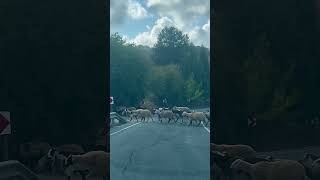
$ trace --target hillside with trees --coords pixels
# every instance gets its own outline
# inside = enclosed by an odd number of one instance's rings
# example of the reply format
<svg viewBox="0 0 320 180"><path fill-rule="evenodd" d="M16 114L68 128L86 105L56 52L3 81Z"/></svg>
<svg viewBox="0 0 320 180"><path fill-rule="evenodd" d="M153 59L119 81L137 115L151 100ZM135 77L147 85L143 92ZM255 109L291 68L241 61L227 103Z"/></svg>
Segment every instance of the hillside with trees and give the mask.
<svg viewBox="0 0 320 180"><path fill-rule="evenodd" d="M209 106L210 90L210 80L209 53L209 49L193 45L190 41L188 36L184 34L179 30L173 27L165 27L159 34L156 44L152 47L137 45L127 42L117 33L111 35L110 40L110 84L111 94L114 98L117 106L140 106L142 102L147 103L154 107L158 106L162 106L162 99L167 98L169 107L176 106L185 105L197 107L204 106Z"/></svg>

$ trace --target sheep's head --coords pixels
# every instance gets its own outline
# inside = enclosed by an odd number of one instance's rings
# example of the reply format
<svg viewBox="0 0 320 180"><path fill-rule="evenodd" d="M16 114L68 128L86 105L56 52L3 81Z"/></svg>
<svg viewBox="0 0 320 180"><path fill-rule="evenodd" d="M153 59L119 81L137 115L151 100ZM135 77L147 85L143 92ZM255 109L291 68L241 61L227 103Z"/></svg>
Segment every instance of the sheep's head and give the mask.
<svg viewBox="0 0 320 180"><path fill-rule="evenodd" d="M72 155L70 155L65 159L64 160L64 166L67 167L71 166L73 164L73 160Z"/></svg>
<svg viewBox="0 0 320 180"><path fill-rule="evenodd" d="M49 169L49 164L51 161L48 156L49 155L46 155L42 157L38 162L35 168L35 172L39 173L44 171L48 169Z"/></svg>
<svg viewBox="0 0 320 180"><path fill-rule="evenodd" d="M57 150L55 148L51 148L51 150L50 148L47 154L48 159L51 160L53 159L55 154L56 154Z"/></svg>

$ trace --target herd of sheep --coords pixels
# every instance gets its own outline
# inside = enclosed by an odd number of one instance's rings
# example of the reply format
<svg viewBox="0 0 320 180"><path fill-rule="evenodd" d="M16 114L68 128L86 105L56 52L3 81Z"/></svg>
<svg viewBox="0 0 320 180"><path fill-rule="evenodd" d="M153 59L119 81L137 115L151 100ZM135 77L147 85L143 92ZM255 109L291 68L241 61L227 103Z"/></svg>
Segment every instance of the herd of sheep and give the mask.
<svg viewBox="0 0 320 180"><path fill-rule="evenodd" d="M155 121L155 116L162 124L163 120L167 120L168 123L172 122L177 123L180 119L183 124L185 120L189 120L189 125L191 125L195 123L200 126L200 123L204 123L206 127L210 122L210 113L209 111L205 112L196 112L189 109L191 108L185 107L176 107L176 106L172 108L171 109L167 108L160 108L151 110L145 109L137 109L133 107L129 108L125 108L121 113L122 116L126 116L131 121L134 119L138 121L145 122L150 120L151 121Z"/></svg>
<svg viewBox="0 0 320 180"><path fill-rule="evenodd" d="M277 159L271 156L259 157L256 151L251 147L247 145L237 144L239 145L230 145L222 144L220 145L212 143L210 152L211 162L211 175L214 176L212 179L217 180L320 180L320 156L312 154L305 154L301 160Z"/></svg>
<svg viewBox="0 0 320 180"><path fill-rule="evenodd" d="M83 180L87 179L89 177L100 177L104 180L109 179L109 171L105 170L109 168L110 153L106 152L102 150L94 150L86 152L82 146L74 144L68 144L56 147L51 147L48 143L42 142L32 143L22 144L20 148L20 153L19 160L24 164L37 173L42 174L48 173L48 172L52 175L58 175L65 176L69 180L74 176L79 175L81 176ZM27 148L23 147L27 145Z"/></svg>

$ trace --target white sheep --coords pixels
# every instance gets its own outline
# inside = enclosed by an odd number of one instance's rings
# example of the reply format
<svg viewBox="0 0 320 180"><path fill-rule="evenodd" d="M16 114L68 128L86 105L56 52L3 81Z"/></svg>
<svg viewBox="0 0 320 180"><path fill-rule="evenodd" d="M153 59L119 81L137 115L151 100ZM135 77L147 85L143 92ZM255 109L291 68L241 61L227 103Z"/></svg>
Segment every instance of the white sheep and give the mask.
<svg viewBox="0 0 320 180"><path fill-rule="evenodd" d="M137 121L138 120L139 112L139 111L143 109L134 109L136 110L128 110L128 114L130 118L130 121L134 120L133 119L134 117Z"/></svg>
<svg viewBox="0 0 320 180"><path fill-rule="evenodd" d="M109 172L109 166L110 154L106 152L102 151L91 151L81 155L70 155L65 161L65 167L67 168L66 172L73 172L80 169L83 170L88 170L89 174L88 173L87 177L94 176L98 176L103 177L103 180L105 180L110 177ZM69 173L69 178L72 174L73 173Z"/></svg>
<svg viewBox="0 0 320 180"><path fill-rule="evenodd" d="M231 156L236 156L245 158L254 157L256 156L256 152L251 146L242 144L233 144L235 145L221 144L219 145L214 143L210 143L211 149L211 151L216 151L224 153L226 153Z"/></svg>
<svg viewBox="0 0 320 180"><path fill-rule="evenodd" d="M245 158L237 156L230 156L228 153L224 152L224 153L216 151L210 151L210 157L212 162L214 162L214 165L219 167L220 171L221 171L220 176L222 176L226 178L231 178L232 176L232 172L230 167L233 162L238 159L241 159L246 161L247 162L251 163L255 163L263 161L271 161L267 158L257 157L247 157Z"/></svg>
<svg viewBox="0 0 320 180"><path fill-rule="evenodd" d="M304 168L303 165L296 161L292 160L282 160L270 162L263 161L252 164L241 159L237 159L231 164L230 168L232 169L234 180L244 179L259 180L306 180L308 179Z"/></svg>
<svg viewBox="0 0 320 180"><path fill-rule="evenodd" d="M183 112L187 112L190 113L191 112L190 108L186 107L178 107L175 106L171 109L175 110L178 110Z"/></svg>
<svg viewBox="0 0 320 180"><path fill-rule="evenodd" d="M202 112L195 112L189 113L186 112L182 113L183 118L184 117L188 117L190 121L189 125L192 125L192 122L198 122L198 126L199 126L201 122L206 122L206 117L204 113Z"/></svg>
<svg viewBox="0 0 320 180"><path fill-rule="evenodd" d="M160 122L162 123L162 119L165 118L163 119L167 118L168 120L168 122L169 124L172 119L176 119L176 115L170 110L163 110L161 111L157 111L155 112L158 116Z"/></svg>
<svg viewBox="0 0 320 180"><path fill-rule="evenodd" d="M145 121L146 121L146 118L148 118L152 120L153 122L152 114L150 110L146 109L142 109L137 112L139 118L140 117L142 122L142 120Z"/></svg>
<svg viewBox="0 0 320 180"><path fill-rule="evenodd" d="M84 153L84 149L79 145L73 144L67 144L49 149L48 153L39 160L36 169L36 171L43 171L49 167L50 167L51 173L54 174L59 173L63 173L64 169L63 164L64 160L68 155L75 154L80 154Z"/></svg>

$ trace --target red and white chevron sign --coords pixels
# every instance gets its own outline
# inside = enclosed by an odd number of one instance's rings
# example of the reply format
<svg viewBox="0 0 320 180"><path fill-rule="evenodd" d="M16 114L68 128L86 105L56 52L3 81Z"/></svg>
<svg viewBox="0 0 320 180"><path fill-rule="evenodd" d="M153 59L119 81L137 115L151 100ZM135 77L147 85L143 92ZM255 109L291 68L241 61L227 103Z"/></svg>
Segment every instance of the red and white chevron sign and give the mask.
<svg viewBox="0 0 320 180"><path fill-rule="evenodd" d="M10 117L10 112L0 112L0 135L2 135L11 134L11 130Z"/></svg>

